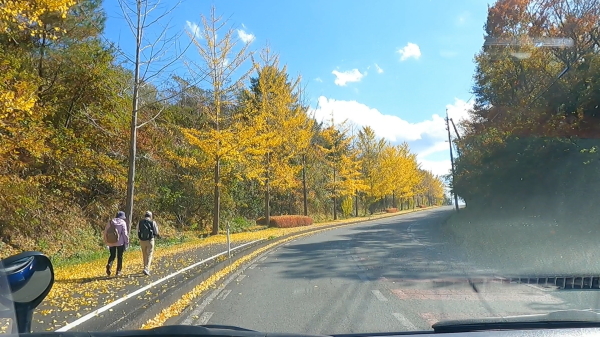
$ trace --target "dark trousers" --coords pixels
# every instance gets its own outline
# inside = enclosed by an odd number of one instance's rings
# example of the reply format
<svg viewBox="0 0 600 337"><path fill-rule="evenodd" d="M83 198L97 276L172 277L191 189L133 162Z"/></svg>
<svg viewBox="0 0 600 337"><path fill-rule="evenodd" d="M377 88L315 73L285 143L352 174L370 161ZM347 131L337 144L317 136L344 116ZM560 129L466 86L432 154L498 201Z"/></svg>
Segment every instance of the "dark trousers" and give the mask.
<svg viewBox="0 0 600 337"><path fill-rule="evenodd" d="M109 270L112 266L113 262L117 257L117 267L116 271L119 272L122 270L122 266L124 249L124 245L120 246L113 246L109 247L110 256L109 257L107 267Z"/></svg>

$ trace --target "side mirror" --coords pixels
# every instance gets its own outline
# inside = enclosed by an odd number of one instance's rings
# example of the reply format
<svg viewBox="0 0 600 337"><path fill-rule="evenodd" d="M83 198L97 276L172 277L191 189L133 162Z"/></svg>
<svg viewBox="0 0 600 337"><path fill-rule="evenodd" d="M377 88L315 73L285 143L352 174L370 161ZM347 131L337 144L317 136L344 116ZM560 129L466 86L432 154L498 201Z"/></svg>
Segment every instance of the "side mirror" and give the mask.
<svg viewBox="0 0 600 337"><path fill-rule="evenodd" d="M54 283L54 273L51 261L48 257L38 252L25 252L7 258L0 261L0 318L12 319L16 321L16 324L11 324L11 329L10 333L29 333L31 329L32 317L35 309L49 293Z"/></svg>

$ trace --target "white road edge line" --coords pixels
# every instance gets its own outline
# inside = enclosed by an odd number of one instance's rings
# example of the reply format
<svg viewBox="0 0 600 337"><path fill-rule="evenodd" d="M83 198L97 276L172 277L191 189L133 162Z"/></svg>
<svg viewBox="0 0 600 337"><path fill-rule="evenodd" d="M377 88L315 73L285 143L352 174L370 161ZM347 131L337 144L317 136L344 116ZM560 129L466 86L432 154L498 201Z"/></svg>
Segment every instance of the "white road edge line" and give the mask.
<svg viewBox="0 0 600 337"><path fill-rule="evenodd" d="M231 282L242 274L246 270L247 266L242 266L237 270L227 277L224 282L220 286L220 288L216 290L204 299L201 304L192 311L181 324L186 325L190 324L189 322L193 321L193 316L196 316L206 308L214 299L219 297L221 292L228 292L222 296L223 301L232 291L224 290ZM261 257L264 253L250 262L251 263L256 263L256 260Z"/></svg>
<svg viewBox="0 0 600 337"><path fill-rule="evenodd" d="M198 320L196 324L197 325L203 325L207 324L210 319L214 313L212 312L204 312Z"/></svg>
<svg viewBox="0 0 600 337"><path fill-rule="evenodd" d="M200 313L204 311L206 304L204 304L208 301L211 301L221 293L222 289L215 289L203 302L203 303L193 310L188 317L184 320L183 325L191 325L193 321Z"/></svg>
<svg viewBox="0 0 600 337"><path fill-rule="evenodd" d="M416 326L400 313L393 313L393 315L403 326L406 330L411 331L417 331L418 329Z"/></svg>
<svg viewBox="0 0 600 337"><path fill-rule="evenodd" d="M232 290L223 290L217 298L221 300L225 300L229 294L230 294Z"/></svg>
<svg viewBox="0 0 600 337"><path fill-rule="evenodd" d="M84 316L54 331L57 332L62 332L67 331L85 322L103 312L153 287L186 271L205 263L218 257L227 254L227 251L225 251L184 268L160 279L127 295L100 308L95 310ZM230 249L233 251L257 242L262 240L255 240Z"/></svg>

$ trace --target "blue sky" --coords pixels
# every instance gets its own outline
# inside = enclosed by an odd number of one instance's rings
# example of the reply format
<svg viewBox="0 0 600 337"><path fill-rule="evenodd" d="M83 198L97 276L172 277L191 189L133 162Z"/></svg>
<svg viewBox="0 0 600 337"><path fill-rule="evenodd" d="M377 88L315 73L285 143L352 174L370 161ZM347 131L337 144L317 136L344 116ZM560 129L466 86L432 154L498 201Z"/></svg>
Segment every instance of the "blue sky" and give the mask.
<svg viewBox="0 0 600 337"><path fill-rule="evenodd" d="M302 76L313 112L318 119L327 118L333 113L336 121L347 119L357 126L370 125L378 135L396 143L407 141L414 152L418 153L422 167L439 174L447 173L450 166L443 119L446 108L455 121L465 117L470 104L474 56L481 48L483 41L483 30L489 1L483 0L385 0L367 1L345 0L259 1L225 0L218 1L183 0L177 8L146 34L151 37L165 25L169 25L169 36L179 34L195 23L200 24L200 14L208 15L213 4L218 13L228 18L228 25L236 30L238 37L251 39L251 49L258 51L268 43L273 51L279 54L281 63L286 64L290 74ZM114 42L128 55L132 55L133 37L115 0L105 0L104 5L109 16L105 37ZM196 51L190 48L185 56L186 60L199 60ZM173 0L162 0L162 7L169 7ZM190 41L185 34L179 42L184 45ZM181 63L175 71L185 71Z"/></svg>

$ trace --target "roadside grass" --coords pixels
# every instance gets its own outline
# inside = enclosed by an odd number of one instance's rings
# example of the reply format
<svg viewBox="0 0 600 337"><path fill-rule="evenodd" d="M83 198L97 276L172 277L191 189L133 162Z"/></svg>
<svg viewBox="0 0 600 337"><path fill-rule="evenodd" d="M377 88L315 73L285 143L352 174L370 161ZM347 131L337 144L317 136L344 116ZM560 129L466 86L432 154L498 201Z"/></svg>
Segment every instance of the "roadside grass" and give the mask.
<svg viewBox="0 0 600 337"><path fill-rule="evenodd" d="M107 255L107 249L103 249L99 250L76 253L72 257L52 256L51 258L54 268L62 268L81 264L93 261L99 259L105 259ZM170 247L193 240L193 232L181 233L180 235L167 237L163 239L156 240L155 245L156 248L163 248ZM139 241L136 239L132 241L128 250L130 252L139 251L141 250Z"/></svg>
<svg viewBox="0 0 600 337"><path fill-rule="evenodd" d="M263 239L268 240L299 231L333 224L367 220L397 215L414 211L412 210L405 210L394 213L378 213L371 216L367 215L338 220L332 220L319 222L309 226L281 229L258 225L254 225L243 227L246 230L242 231L231 232L231 238L232 242L244 242ZM219 235L211 236L209 231L199 231L174 232L170 235L162 237L156 240L156 246L155 257L168 256L179 252L183 249L195 249L214 244L226 243L226 236L225 231L221 231ZM70 267L76 267L88 263L93 263L97 260L104 260L107 256L107 249L77 253L70 257L66 258L59 256L52 256L51 259L55 269L64 269L67 275ZM125 254L125 258L136 252L140 252L140 246L137 238L133 238L129 248Z"/></svg>

